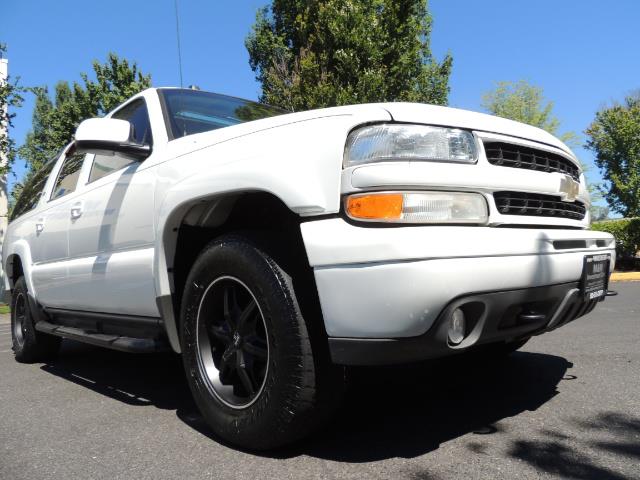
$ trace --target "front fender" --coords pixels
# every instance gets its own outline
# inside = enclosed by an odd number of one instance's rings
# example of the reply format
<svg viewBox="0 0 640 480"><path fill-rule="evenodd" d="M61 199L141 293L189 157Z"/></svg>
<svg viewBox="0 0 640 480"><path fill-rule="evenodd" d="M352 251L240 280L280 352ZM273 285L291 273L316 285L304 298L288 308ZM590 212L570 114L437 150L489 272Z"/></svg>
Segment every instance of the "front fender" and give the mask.
<svg viewBox="0 0 640 480"><path fill-rule="evenodd" d="M188 210L196 203L245 192L266 192L278 198L293 212L301 216L324 215L339 212L342 164L345 142L349 132L358 125L369 122L391 120L389 114L384 109L376 108L353 115L344 114L301 121L257 132L210 146L179 157L159 165L156 195L156 219L157 231L154 268L158 306L163 317L172 347L179 352L177 328L171 300L172 286L167 269L173 265L179 227Z"/></svg>

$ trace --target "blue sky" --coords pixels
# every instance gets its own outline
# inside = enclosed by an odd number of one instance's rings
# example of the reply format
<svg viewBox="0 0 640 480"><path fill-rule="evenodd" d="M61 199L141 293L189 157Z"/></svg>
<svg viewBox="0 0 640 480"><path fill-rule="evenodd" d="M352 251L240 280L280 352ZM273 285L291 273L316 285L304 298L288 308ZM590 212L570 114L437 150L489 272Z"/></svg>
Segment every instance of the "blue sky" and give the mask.
<svg viewBox="0 0 640 480"><path fill-rule="evenodd" d="M555 113L561 121L561 130L584 131L599 108L623 97L632 90L640 88L640 29L637 22L640 17L640 1L552 0L523 1L501 0L430 0L430 8L434 18L432 49L439 59L447 52L453 53L454 67L451 82L450 106L480 111L481 96L498 81L525 79L544 88L546 97L555 103ZM25 85L54 85L57 80L79 80L79 72L90 72L92 59L104 60L109 50L138 63L142 70L152 74L155 86L179 84L173 0L138 1L132 0L88 1L84 0L1 0L0 41L8 44L10 75L19 75ZM184 80L184 84L197 84L203 89L254 99L259 96L259 87L249 66L244 39L255 17L255 11L268 0L179 0ZM18 143L22 142L30 126L33 102L30 97L18 114L12 134ZM587 164L592 163L592 153L577 147L576 154ZM589 174L592 180L599 180L597 169L592 168ZM22 166L18 161L17 172L21 176Z"/></svg>

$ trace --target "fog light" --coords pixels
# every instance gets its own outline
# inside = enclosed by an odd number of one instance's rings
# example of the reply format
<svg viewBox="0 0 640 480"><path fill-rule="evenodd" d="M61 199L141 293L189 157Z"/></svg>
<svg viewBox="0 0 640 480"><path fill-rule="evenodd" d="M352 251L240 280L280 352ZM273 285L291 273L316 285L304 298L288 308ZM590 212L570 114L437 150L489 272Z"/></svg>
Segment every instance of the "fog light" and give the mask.
<svg viewBox="0 0 640 480"><path fill-rule="evenodd" d="M455 309L450 318L448 336L450 343L456 345L462 342L465 336L466 326L466 322L464 312L459 308Z"/></svg>

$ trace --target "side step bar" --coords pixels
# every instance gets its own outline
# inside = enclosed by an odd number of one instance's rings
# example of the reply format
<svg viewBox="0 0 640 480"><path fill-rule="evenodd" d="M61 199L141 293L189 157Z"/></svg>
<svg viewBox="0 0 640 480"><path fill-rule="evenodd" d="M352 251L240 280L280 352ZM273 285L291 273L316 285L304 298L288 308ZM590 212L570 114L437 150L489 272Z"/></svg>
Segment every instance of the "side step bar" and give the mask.
<svg viewBox="0 0 640 480"><path fill-rule="evenodd" d="M113 349L126 352L139 353L148 353L165 351L169 350L168 344L159 340L153 339L126 337L112 334L90 333L78 328L57 325L42 320L35 323L35 329L41 332L94 345Z"/></svg>

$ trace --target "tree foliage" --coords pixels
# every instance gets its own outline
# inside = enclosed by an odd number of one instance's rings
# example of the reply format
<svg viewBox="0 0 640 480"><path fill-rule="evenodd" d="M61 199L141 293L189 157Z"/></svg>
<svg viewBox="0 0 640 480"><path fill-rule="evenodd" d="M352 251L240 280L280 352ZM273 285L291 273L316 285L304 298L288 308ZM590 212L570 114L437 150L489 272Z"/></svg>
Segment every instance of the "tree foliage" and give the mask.
<svg viewBox="0 0 640 480"><path fill-rule="evenodd" d="M609 220L593 223L591 227L594 230L607 232L612 234L616 240L616 249L617 255L616 264L616 268L634 268L638 262L635 259L636 254L640 251L640 217L629 218Z"/></svg>
<svg viewBox="0 0 640 480"><path fill-rule="evenodd" d="M348 104L384 101L409 101L442 104L447 104L452 58L449 54L440 62L434 60L430 48L430 37L432 22L425 0L273 0L270 6L259 10L255 23L246 40L251 66L262 86L262 101L291 111Z"/></svg>
<svg viewBox="0 0 640 480"><path fill-rule="evenodd" d="M25 142L19 149L19 157L26 161L30 173L36 171L71 140L79 123L85 119L104 115L128 98L151 85L150 75L145 75L139 71L136 63L131 64L125 59L121 59L111 52L105 64L93 61L94 80L83 72L80 76L83 83L63 81L56 83L53 101L50 97L47 87L39 87L31 89L36 97L31 130L27 135Z"/></svg>
<svg viewBox="0 0 640 480"><path fill-rule="evenodd" d="M609 216L609 207L605 206L596 205L592 205L590 208L591 218L592 222L597 222L607 220Z"/></svg>
<svg viewBox="0 0 640 480"><path fill-rule="evenodd" d="M589 136L586 146L596 154L595 163L600 169L609 188L602 192L612 210L626 217L635 217L640 216L640 93L627 97L623 103L614 105L603 109L596 113L595 119L585 132Z"/></svg>
<svg viewBox="0 0 640 480"><path fill-rule="evenodd" d="M577 135L573 132L558 133L560 122L553 114L553 102L545 100L542 88L532 85L524 79L516 82L505 81L497 82L495 89L484 94L482 100L482 105L485 110L494 115L528 124L542 129L559 138L566 143L576 145Z"/></svg>
<svg viewBox="0 0 640 480"><path fill-rule="evenodd" d="M0 166L0 175L6 174L11 168L16 156L17 151L15 142L9 135L9 130L12 126L12 121L16 114L10 110L20 107L23 101L23 96L25 89L19 84L19 77L14 80L9 78L5 81L0 82L0 158L6 160L5 164ZM6 45L0 42L0 58L6 51Z"/></svg>

